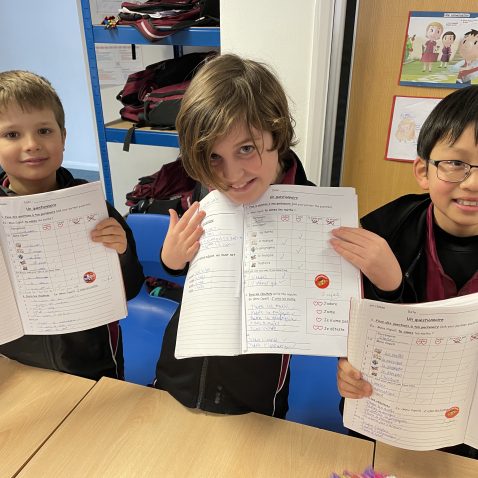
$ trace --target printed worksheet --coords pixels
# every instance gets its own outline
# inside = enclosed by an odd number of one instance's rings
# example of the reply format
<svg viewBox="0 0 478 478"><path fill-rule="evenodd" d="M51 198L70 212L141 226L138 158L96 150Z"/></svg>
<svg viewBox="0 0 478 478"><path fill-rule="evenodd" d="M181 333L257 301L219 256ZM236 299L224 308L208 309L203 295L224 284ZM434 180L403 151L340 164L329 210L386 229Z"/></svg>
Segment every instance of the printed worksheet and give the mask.
<svg viewBox="0 0 478 478"><path fill-rule="evenodd" d="M273 185L257 203L245 206L234 204L220 192L213 191L201 201L201 208L207 212L202 224L204 231L199 252L190 265L185 285L176 345L177 358L208 355L234 355L250 353L294 353L308 355L346 356L350 297L360 297L360 272L336 254L329 244L330 230L340 226L357 226L358 220L356 195L352 188L324 188L288 185Z"/></svg>
<svg viewBox="0 0 478 478"><path fill-rule="evenodd" d="M91 231L100 220L108 217L106 206L100 182L96 182L62 190L26 196L0 198L0 239L3 261L0 260L0 274L2 281L1 303L9 308L0 331L0 344L27 334L54 334L88 329L126 317L126 304L121 271L117 252L89 239Z"/></svg>
<svg viewBox="0 0 478 478"><path fill-rule="evenodd" d="M391 304L367 300L352 300L349 329L348 358L352 365L362 371L364 379L371 383L373 390L372 396L366 399L345 401L344 422L346 427L390 445L413 450L430 450L465 443L478 448L478 435L476 428L478 417L478 293L446 300L417 304Z"/></svg>

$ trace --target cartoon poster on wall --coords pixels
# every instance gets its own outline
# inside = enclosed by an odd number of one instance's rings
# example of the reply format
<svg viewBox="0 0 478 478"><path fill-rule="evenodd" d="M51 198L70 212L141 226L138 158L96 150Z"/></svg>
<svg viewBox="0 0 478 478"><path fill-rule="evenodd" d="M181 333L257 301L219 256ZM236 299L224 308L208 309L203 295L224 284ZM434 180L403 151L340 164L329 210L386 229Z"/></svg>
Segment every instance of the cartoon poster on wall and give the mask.
<svg viewBox="0 0 478 478"><path fill-rule="evenodd" d="M387 144L386 159L398 161L414 161L417 156L417 140L422 124L441 98L410 97L408 96L395 96L392 111Z"/></svg>
<svg viewBox="0 0 478 478"><path fill-rule="evenodd" d="M402 63L399 85L453 88L457 88L473 84L478 84L478 13L460 12L423 12L411 11L404 43Z"/></svg>

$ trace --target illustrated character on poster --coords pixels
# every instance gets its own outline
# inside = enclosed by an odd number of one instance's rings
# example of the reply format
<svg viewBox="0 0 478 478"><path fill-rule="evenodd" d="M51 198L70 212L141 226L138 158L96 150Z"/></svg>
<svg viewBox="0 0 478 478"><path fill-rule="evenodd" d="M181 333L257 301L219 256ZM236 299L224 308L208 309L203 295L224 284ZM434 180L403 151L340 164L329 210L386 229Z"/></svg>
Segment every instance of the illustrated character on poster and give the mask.
<svg viewBox="0 0 478 478"><path fill-rule="evenodd" d="M473 29L465 33L464 37L459 46L459 52L463 59L452 66L449 66L449 70L457 72L457 76L456 83L459 84L469 85L474 78L478 78L478 30Z"/></svg>
<svg viewBox="0 0 478 478"><path fill-rule="evenodd" d="M442 55L440 59L440 63L439 68L446 68L450 60L451 54L451 47L454 42L456 38L455 32L448 31L443 34L442 39Z"/></svg>
<svg viewBox="0 0 478 478"><path fill-rule="evenodd" d="M438 53L436 52L437 40L440 39L444 28L442 24L438 22L432 22L427 26L426 31L426 36L427 40L422 47L422 53L421 60L423 67L422 71L426 71L427 67L429 72L433 71L432 70L432 63L436 61L438 57Z"/></svg>
<svg viewBox="0 0 478 478"><path fill-rule="evenodd" d="M415 139L416 123L411 117L407 116L402 118L398 124L395 134L396 139L400 142L410 142Z"/></svg>
<svg viewBox="0 0 478 478"><path fill-rule="evenodd" d="M416 35L414 34L413 36L407 35L406 43L405 44L404 59L404 63L407 63L412 60L410 58L410 53L413 52L413 43L415 39Z"/></svg>

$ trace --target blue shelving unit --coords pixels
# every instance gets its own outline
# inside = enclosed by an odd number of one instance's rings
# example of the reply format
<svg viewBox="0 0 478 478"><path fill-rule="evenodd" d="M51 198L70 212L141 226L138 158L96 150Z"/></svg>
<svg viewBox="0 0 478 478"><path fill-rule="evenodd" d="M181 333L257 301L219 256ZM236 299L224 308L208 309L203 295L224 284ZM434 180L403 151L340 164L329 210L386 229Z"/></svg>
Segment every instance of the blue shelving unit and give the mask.
<svg viewBox="0 0 478 478"><path fill-rule="evenodd" d="M107 146L108 142L123 143L128 130L130 126L123 123L105 125L102 106L95 43L118 44L140 44L149 45L172 46L175 51L175 55L180 54L182 46L201 46L220 47L220 32L219 27L195 27L180 31L159 41L152 43L147 40L132 26L119 26L114 29L106 29L102 26L93 25L90 8L90 0L81 0L86 46L98 134L105 189L107 200L113 204L113 192ZM178 147L178 137L176 132L152 130L148 128L135 130L131 143L153 146L168 147Z"/></svg>
<svg viewBox="0 0 478 478"><path fill-rule="evenodd" d="M139 144L152 146L175 147L179 147L178 136L176 132L172 131L148 130L150 129L141 128L143 129L136 129L133 135L131 143L134 144ZM108 142L123 143L128 130L120 127L110 127L106 126L105 131L106 141Z"/></svg>
<svg viewBox="0 0 478 478"><path fill-rule="evenodd" d="M153 43L145 39L134 27L118 25L116 29L106 29L102 26L93 26L93 37L95 43L133 44L140 44L198 46L219 46L220 42L220 36L219 27L195 27L180 31L159 41Z"/></svg>

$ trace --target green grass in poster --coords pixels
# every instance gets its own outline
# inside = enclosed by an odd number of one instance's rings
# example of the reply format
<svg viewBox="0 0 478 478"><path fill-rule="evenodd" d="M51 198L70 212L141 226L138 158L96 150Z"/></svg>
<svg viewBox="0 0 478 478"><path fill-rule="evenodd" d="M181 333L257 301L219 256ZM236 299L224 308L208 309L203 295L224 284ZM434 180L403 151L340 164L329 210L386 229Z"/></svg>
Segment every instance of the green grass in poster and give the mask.
<svg viewBox="0 0 478 478"><path fill-rule="evenodd" d="M436 62L432 63L432 70L430 73L428 70L424 72L422 63L419 61L413 61L402 65L401 81L434 83L447 83L455 84L457 75L455 72L451 72L448 68L439 68L440 62Z"/></svg>

